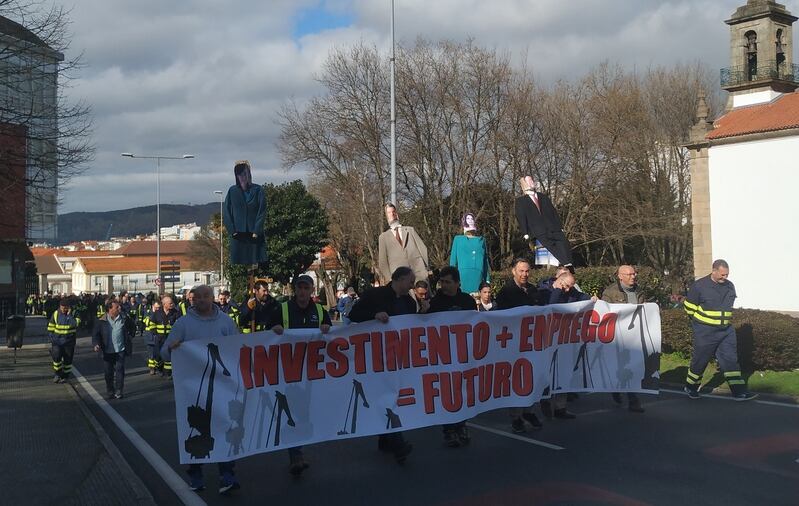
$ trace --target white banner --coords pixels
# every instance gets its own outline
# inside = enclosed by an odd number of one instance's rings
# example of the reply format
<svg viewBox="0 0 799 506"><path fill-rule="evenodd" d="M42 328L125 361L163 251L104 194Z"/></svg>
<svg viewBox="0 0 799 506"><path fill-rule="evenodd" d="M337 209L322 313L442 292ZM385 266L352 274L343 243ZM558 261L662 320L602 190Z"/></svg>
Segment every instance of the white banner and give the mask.
<svg viewBox="0 0 799 506"><path fill-rule="evenodd" d="M187 341L172 353L180 463L220 462L270 451L331 440L365 436L461 421L496 408L526 406L560 392L658 392L661 341L659 308L655 304L627 305L588 302L522 308L492 312L465 311L392 317L387 325L374 321L337 327L325 336L316 330L288 330L281 336L266 332Z"/></svg>

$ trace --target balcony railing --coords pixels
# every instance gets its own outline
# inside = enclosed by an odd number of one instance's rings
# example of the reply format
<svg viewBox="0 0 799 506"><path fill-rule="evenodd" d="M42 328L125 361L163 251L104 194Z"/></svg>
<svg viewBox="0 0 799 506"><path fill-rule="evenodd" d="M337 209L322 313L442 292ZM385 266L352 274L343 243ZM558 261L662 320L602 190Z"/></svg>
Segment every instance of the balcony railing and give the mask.
<svg viewBox="0 0 799 506"><path fill-rule="evenodd" d="M731 87L764 80L780 80L795 83L799 83L799 65L795 64L788 64L784 62L779 64L773 60L771 61L759 62L755 69L748 66L739 66L721 69L720 74L721 87Z"/></svg>

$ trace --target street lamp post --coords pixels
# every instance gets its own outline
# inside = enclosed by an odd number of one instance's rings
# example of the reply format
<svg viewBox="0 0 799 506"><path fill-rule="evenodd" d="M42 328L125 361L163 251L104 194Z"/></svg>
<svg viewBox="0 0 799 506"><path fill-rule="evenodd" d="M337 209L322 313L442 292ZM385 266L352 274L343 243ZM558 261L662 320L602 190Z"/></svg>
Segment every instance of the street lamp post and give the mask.
<svg viewBox="0 0 799 506"><path fill-rule="evenodd" d="M223 237L222 233L223 221L223 192L220 190L215 190L214 193L220 197L220 216L219 229L220 251L220 293L224 288L223 265Z"/></svg>
<svg viewBox="0 0 799 506"><path fill-rule="evenodd" d="M189 154L185 154L179 157L175 156L145 155L136 155L125 151L121 156L130 158L149 159L156 159L156 167L157 211L157 229L156 233L157 241L157 278L161 279L160 243L161 241L160 226L160 163L161 159L172 160L193 159L196 156ZM164 284L162 280L159 285L159 296L163 291Z"/></svg>
<svg viewBox="0 0 799 506"><path fill-rule="evenodd" d="M394 22L394 0L391 0L391 45L390 68L390 147L391 191L391 202L396 206L400 206L397 201L396 174L396 134L395 130L396 126L395 95L395 45Z"/></svg>

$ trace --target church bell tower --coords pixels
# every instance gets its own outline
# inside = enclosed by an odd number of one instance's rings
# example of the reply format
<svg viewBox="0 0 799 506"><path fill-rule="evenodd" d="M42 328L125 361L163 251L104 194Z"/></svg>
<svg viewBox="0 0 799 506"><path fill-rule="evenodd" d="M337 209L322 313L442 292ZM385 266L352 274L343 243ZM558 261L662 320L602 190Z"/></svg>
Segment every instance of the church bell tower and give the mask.
<svg viewBox="0 0 799 506"><path fill-rule="evenodd" d="M746 5L738 8L731 18L724 22L730 26L730 42L731 66L721 70L721 87L729 93L727 109L771 101L782 93L790 93L799 87L799 66L793 64L792 25L798 18L794 16L782 5L773 0L748 0Z"/></svg>

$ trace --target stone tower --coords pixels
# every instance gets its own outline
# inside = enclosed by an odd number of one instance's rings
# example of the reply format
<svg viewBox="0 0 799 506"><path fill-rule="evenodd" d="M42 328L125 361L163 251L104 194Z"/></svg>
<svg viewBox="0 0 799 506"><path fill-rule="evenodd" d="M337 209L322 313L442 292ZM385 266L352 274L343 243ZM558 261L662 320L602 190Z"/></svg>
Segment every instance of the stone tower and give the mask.
<svg viewBox="0 0 799 506"><path fill-rule="evenodd" d="M738 8L731 18L724 22L730 26L730 67L721 70L721 87L729 93L727 110L740 106L766 102L774 99L781 93L790 93L798 87L799 71L792 63L792 25L798 18L792 15L783 5L771 0L748 0L746 5Z"/></svg>

